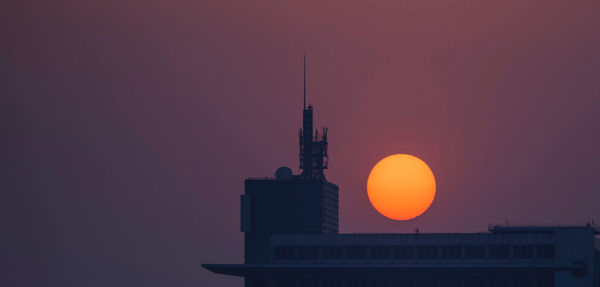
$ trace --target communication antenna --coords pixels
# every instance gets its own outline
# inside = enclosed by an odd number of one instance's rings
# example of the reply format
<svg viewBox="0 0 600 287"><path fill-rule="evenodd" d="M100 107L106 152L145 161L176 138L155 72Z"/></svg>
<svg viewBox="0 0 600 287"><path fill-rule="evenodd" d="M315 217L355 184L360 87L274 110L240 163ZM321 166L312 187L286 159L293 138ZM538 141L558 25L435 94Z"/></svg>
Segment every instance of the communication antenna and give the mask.
<svg viewBox="0 0 600 287"><path fill-rule="evenodd" d="M304 98L303 109L307 108L306 107L306 50L304 53Z"/></svg>

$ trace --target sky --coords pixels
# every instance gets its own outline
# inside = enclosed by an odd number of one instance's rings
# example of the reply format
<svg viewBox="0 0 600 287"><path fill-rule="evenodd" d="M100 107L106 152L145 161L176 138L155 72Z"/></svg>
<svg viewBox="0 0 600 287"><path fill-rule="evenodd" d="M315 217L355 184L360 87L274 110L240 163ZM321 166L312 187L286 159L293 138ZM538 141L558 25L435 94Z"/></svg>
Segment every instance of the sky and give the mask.
<svg viewBox="0 0 600 287"><path fill-rule="evenodd" d="M12 0L0 2L0 209L2 256L0 286L242 286L242 279L213 274L200 267L201 263L242 263L243 235L240 231L239 198L246 177L271 176L279 166L288 166L298 173L298 130L301 125L303 52L307 53L307 98L315 107L316 127L328 126L330 164L325 176L340 187L340 232L376 232L475 232L487 230L488 224L567 224L600 221L600 175L600 80L600 1L540 1L522 0L492 1L417 0L324 1L58 0L54 1ZM437 195L428 211L412 221L394 221L378 214L368 201L365 184L370 169L383 157L399 153L412 154L426 161L437 180Z"/></svg>

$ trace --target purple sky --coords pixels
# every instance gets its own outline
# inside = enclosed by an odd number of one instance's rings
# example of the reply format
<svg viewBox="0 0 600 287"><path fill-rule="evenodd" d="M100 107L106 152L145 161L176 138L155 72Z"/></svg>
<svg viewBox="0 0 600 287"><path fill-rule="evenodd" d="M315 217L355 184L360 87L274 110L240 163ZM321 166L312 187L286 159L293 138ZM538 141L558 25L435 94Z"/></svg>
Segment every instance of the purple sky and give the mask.
<svg viewBox="0 0 600 287"><path fill-rule="evenodd" d="M11 0L0 3L0 196L3 232L0 241L9 250L3 257L2 286L241 286L242 280L213 274L200 268L200 263L238 263L242 261L242 234L239 230L239 197L247 176L271 176L277 167L287 165L298 171L298 129L301 124L303 50L308 52L308 99L315 105L317 126L329 126L330 169L326 177L340 187L340 228L342 232L411 232L416 226L423 232L471 232L485 230L489 223L581 223L600 218L600 73L600 1L399 1L156 1L152 0L36 1ZM436 176L438 193L429 211L414 220L397 223L378 214L368 202L365 186L370 168L382 158L395 153L409 153L426 161Z"/></svg>

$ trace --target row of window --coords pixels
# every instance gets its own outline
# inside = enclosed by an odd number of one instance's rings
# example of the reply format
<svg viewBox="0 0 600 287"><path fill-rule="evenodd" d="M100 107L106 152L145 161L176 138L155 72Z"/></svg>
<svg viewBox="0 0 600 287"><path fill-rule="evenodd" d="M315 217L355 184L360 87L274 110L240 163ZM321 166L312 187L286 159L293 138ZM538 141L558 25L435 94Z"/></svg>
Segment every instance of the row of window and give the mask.
<svg viewBox="0 0 600 287"><path fill-rule="evenodd" d="M555 286L555 274L552 272L504 275L486 276L471 275L461 276L435 276L421 274L414 276L396 276L392 277L386 276L377 277L359 276L322 276L302 277L296 278L283 276L271 279L272 286L279 287L286 287L290 286L307 287L319 286L328 287L376 287L405 286L438 287L436 286L455 287L478 287L482 286L497 287L504 287L508 286L521 287L544 286L542 287ZM266 280L256 282L255 278L250 279L256 284L263 283L259 286L266 286L270 283Z"/></svg>
<svg viewBox="0 0 600 287"><path fill-rule="evenodd" d="M385 245L367 246L363 245L341 246L298 246L298 251L297 258L303 260L310 260L319 259L319 248L321 248L321 258L327 260L339 260L344 259L344 248L346 259L355 260L367 259L367 249L369 252L369 258L374 260L381 259L464 259L483 259L487 258L494 259L510 259L512 249L512 258L519 259L555 259L555 247L552 243L542 245L443 245L439 246L435 245L420 245L416 246L410 245L389 246ZM295 246L274 246L274 258L280 260L291 260L296 259L296 251Z"/></svg>

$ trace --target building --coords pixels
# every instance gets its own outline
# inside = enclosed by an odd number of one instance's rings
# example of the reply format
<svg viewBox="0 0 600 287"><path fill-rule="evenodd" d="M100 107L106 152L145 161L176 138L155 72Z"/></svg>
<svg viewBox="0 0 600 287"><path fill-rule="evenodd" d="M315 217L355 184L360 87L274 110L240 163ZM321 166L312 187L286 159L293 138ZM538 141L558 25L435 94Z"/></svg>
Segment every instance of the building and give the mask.
<svg viewBox="0 0 600 287"><path fill-rule="evenodd" d="M277 169L275 178L250 178L245 181L245 193L241 197L241 229L245 236L245 255L244 262L249 264L262 258L270 245L269 239L272 234L338 234L338 187L325 179L324 171L327 167L327 129L323 128L320 137L317 130L313 136L313 107L310 105L303 109L303 128L299 130L300 161L301 175L293 175L291 169L284 167Z"/></svg>
<svg viewBox="0 0 600 287"><path fill-rule="evenodd" d="M245 181L245 192L241 197L241 230L245 235L244 264L202 264L204 268L216 273L244 277L246 287L299 286L370 286L529 286L600 286L600 241L596 237L598 230L590 225L574 226L490 226L487 233L471 233L345 234L338 234L338 186L326 180L323 170L327 168L327 130L313 132L313 109L310 105L303 109L303 127L300 131L300 175L293 175L291 169L284 167L277 170L274 178L250 178Z"/></svg>
<svg viewBox="0 0 600 287"><path fill-rule="evenodd" d="M425 234L421 233L401 234L276 234L269 236L269 245L262 256L244 264L208 264L203 267L217 273L245 277L247 286L433 286L599 286L599 246L596 238L597 230L590 226L516 226L494 226L486 233Z"/></svg>

